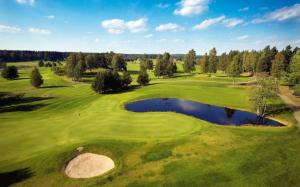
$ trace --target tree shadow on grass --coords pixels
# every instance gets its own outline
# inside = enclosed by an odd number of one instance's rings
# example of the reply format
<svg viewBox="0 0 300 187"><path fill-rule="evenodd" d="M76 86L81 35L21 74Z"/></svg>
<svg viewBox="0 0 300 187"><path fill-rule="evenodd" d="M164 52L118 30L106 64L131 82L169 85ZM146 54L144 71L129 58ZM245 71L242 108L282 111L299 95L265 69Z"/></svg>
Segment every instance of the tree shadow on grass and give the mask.
<svg viewBox="0 0 300 187"><path fill-rule="evenodd" d="M141 71L133 70L128 70L126 71L130 74L139 74L140 72Z"/></svg>
<svg viewBox="0 0 300 187"><path fill-rule="evenodd" d="M31 111L36 110L45 106L47 106L47 104L28 104L24 105L20 105L4 107L0 107L0 113L10 112L27 111Z"/></svg>
<svg viewBox="0 0 300 187"><path fill-rule="evenodd" d="M33 102L47 100L55 98L53 97L24 97L24 94L15 94L7 92L0 92L0 108L6 106L11 105L15 105L20 104L29 103Z"/></svg>
<svg viewBox="0 0 300 187"><path fill-rule="evenodd" d="M62 88L67 87L69 86L58 85L54 85L52 86L45 86L41 87L42 89L47 88Z"/></svg>
<svg viewBox="0 0 300 187"><path fill-rule="evenodd" d="M30 178L34 176L34 172L29 168L24 168L20 169L12 171L0 173L0 186L3 187L7 187L14 184L18 183L22 181Z"/></svg>

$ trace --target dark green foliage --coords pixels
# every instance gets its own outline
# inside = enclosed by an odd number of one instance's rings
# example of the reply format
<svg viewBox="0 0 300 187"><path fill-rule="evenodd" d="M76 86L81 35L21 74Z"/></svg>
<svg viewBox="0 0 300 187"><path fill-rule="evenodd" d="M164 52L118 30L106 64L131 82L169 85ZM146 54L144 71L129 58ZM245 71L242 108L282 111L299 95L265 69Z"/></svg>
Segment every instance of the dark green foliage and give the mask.
<svg viewBox="0 0 300 187"><path fill-rule="evenodd" d="M173 60L173 59L170 54L166 52L163 56L158 55L154 71L154 75L159 77L160 76L172 76L175 72L176 74L177 68L176 64Z"/></svg>
<svg viewBox="0 0 300 187"><path fill-rule="evenodd" d="M111 62L112 69L116 71L125 71L127 70L126 65L127 65L122 55L120 54L114 54Z"/></svg>
<svg viewBox="0 0 300 187"><path fill-rule="evenodd" d="M129 86L132 81L132 79L130 75L126 70L121 77L121 87L123 88L127 88Z"/></svg>
<svg viewBox="0 0 300 187"><path fill-rule="evenodd" d="M289 73L290 80L290 84L292 85L299 84L300 82L300 50L298 50L294 56L292 58L289 66L289 70L290 74Z"/></svg>
<svg viewBox="0 0 300 187"><path fill-rule="evenodd" d="M8 65L6 63L0 60L0 68L4 68Z"/></svg>
<svg viewBox="0 0 300 187"><path fill-rule="evenodd" d="M274 60L272 60L272 66L271 73L273 77L280 79L282 76L284 72L284 68L285 58L283 54L281 53L277 53L275 56Z"/></svg>
<svg viewBox="0 0 300 187"><path fill-rule="evenodd" d="M196 53L193 49L189 51L187 55L185 55L184 63L183 68L184 68L184 72L189 73L193 71L195 71L196 57Z"/></svg>
<svg viewBox="0 0 300 187"><path fill-rule="evenodd" d="M119 91L122 87L122 80L119 75L118 72L110 70L100 70L97 74L92 84L92 88L95 92L100 93L105 93ZM123 83L123 86L127 84ZM129 82L127 79L127 83Z"/></svg>
<svg viewBox="0 0 300 187"><path fill-rule="evenodd" d="M32 70L30 78L30 81L32 85L33 86L37 88L39 88L43 83L44 82L42 77L38 69L36 67Z"/></svg>
<svg viewBox="0 0 300 187"><path fill-rule="evenodd" d="M228 75L228 76L233 78L234 81L234 78L239 76L241 74L242 70L242 60L240 56L241 55L235 55L227 68L226 72Z"/></svg>
<svg viewBox="0 0 300 187"><path fill-rule="evenodd" d="M293 88L293 92L294 90L293 94L297 96L300 96L300 84L295 85Z"/></svg>
<svg viewBox="0 0 300 187"><path fill-rule="evenodd" d="M207 53L205 53L205 55L200 59L199 64L201 68L201 72L203 73L207 73L208 71L208 65L209 63Z"/></svg>
<svg viewBox="0 0 300 187"><path fill-rule="evenodd" d="M208 60L209 64L208 62L208 72L211 73L216 73L217 69L218 58L217 57L217 52L215 48L214 48L210 50Z"/></svg>
<svg viewBox="0 0 300 187"><path fill-rule="evenodd" d="M44 67L45 65L43 60L40 60L38 63L39 68L40 67Z"/></svg>
<svg viewBox="0 0 300 187"><path fill-rule="evenodd" d="M16 66L8 66L6 67L5 67L2 69L1 76L6 79L10 80L15 79L19 77L18 72L18 70Z"/></svg>
<svg viewBox="0 0 300 187"><path fill-rule="evenodd" d="M221 71L226 71L226 69L228 65L228 58L226 53L221 53L223 54L219 57L218 66L217 64L217 69Z"/></svg>
<svg viewBox="0 0 300 187"><path fill-rule="evenodd" d="M143 71L149 70L153 70L153 61L150 59L145 55L144 57L140 59L140 70Z"/></svg>
<svg viewBox="0 0 300 187"><path fill-rule="evenodd" d="M148 72L140 72L138 76L137 81L138 84L143 86L148 84L150 81L149 77L147 73Z"/></svg>
<svg viewBox="0 0 300 187"><path fill-rule="evenodd" d="M56 75L63 76L65 75L65 71L66 72L64 67L60 67L56 66L57 67L52 67L52 70Z"/></svg>

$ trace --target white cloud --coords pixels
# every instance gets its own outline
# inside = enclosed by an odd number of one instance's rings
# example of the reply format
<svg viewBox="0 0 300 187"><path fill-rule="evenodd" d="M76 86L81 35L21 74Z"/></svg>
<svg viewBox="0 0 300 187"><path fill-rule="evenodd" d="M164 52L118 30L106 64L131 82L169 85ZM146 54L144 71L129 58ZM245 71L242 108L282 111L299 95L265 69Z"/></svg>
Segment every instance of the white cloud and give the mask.
<svg viewBox="0 0 300 187"><path fill-rule="evenodd" d="M126 30L124 29L129 29L132 33L136 33L138 32L145 31L146 29L147 18L139 18L141 19L125 22L125 21L121 19L117 19L105 20L101 22L102 27L108 30L109 33L114 34L120 34L124 32Z"/></svg>
<svg viewBox="0 0 300 187"><path fill-rule="evenodd" d="M285 7L281 8L271 12L260 18L253 19L252 22L254 24L256 24L271 21L283 21L291 19L300 19L300 4L294 4L293 6Z"/></svg>
<svg viewBox="0 0 300 187"><path fill-rule="evenodd" d="M0 32L11 33L18 33L22 31L23 30L17 27L4 25L0 25Z"/></svg>
<svg viewBox="0 0 300 187"><path fill-rule="evenodd" d="M178 8L174 10L174 14L184 16L190 16L202 14L204 12L208 10L208 6L209 0L182 0L176 4L179 6Z"/></svg>
<svg viewBox="0 0 300 187"><path fill-rule="evenodd" d="M140 18L140 19L132 21L128 21L126 24L127 28L133 33L135 33L147 30L146 28L147 18Z"/></svg>
<svg viewBox="0 0 300 187"><path fill-rule="evenodd" d="M33 6L35 4L35 0L16 0L16 2L20 4L29 5Z"/></svg>
<svg viewBox="0 0 300 187"><path fill-rule="evenodd" d="M54 19L56 17L53 15L49 15L45 17L48 19Z"/></svg>
<svg viewBox="0 0 300 187"><path fill-rule="evenodd" d="M176 31L183 30L184 28L176 24L172 23L168 23L166 24L161 24L155 28L155 30L160 32L163 31Z"/></svg>
<svg viewBox="0 0 300 187"><path fill-rule="evenodd" d="M152 34L148 34L143 37L148 38L150 38L154 36Z"/></svg>
<svg viewBox="0 0 300 187"><path fill-rule="evenodd" d="M250 10L249 9L249 7L244 7L242 8L241 8L237 11L242 12Z"/></svg>
<svg viewBox="0 0 300 187"><path fill-rule="evenodd" d="M31 33L36 34L46 35L51 34L51 31L45 29L35 28L30 28L27 30Z"/></svg>
<svg viewBox="0 0 300 187"><path fill-rule="evenodd" d="M162 9L167 8L171 5L170 4L166 4L160 3L156 5L157 7Z"/></svg>
<svg viewBox="0 0 300 187"><path fill-rule="evenodd" d="M234 27L240 24L244 23L245 22L241 19L234 18L231 18L223 20L223 24L227 27L232 28L230 27Z"/></svg>
<svg viewBox="0 0 300 187"><path fill-rule="evenodd" d="M97 43L101 40L99 38L95 38L94 42Z"/></svg>
<svg viewBox="0 0 300 187"><path fill-rule="evenodd" d="M250 37L248 36L250 35L243 35L239 36L235 39L240 40L244 40Z"/></svg>
<svg viewBox="0 0 300 187"><path fill-rule="evenodd" d="M225 16L219 16L219 17L208 19L206 19L199 24L194 26L194 29L201 30L205 29L211 26L219 23L225 19Z"/></svg>
<svg viewBox="0 0 300 187"><path fill-rule="evenodd" d="M118 19L112 19L110 20L106 20L102 21L102 27L106 28L107 30L108 28L108 32L114 34L119 34L123 33L125 28L126 28L126 24L125 24L124 20Z"/></svg>

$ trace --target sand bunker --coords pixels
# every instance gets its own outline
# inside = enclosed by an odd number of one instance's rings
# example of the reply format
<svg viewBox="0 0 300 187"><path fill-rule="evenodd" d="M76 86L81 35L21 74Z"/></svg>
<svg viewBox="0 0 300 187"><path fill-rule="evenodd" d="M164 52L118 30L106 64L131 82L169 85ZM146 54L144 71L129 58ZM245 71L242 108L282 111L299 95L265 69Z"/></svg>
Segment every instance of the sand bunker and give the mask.
<svg viewBox="0 0 300 187"><path fill-rule="evenodd" d="M65 174L71 178L88 178L98 176L107 172L115 167L115 165L112 159L106 156L90 153L84 153L79 155L70 161L65 169Z"/></svg>

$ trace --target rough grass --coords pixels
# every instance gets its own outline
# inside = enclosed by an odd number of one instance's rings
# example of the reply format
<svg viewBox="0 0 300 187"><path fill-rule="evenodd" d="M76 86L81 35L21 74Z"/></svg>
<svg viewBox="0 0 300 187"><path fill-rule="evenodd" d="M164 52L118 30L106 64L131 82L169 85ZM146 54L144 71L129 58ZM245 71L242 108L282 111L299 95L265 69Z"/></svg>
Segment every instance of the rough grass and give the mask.
<svg viewBox="0 0 300 187"><path fill-rule="evenodd" d="M136 113L127 111L123 108L123 104L133 100L154 97L175 97L193 100L211 104L246 110L252 110L247 98L250 88L238 87L232 87L230 78L219 75L211 77L201 74L187 75L180 73L175 77L169 79L153 78L150 85L145 87L138 87L131 91L107 95L96 95L90 88L90 84L84 83L72 83L61 77L54 75L49 68L39 68L46 84L40 89L32 88L28 79L30 70L37 62L15 64L22 66L20 70L20 80L8 81L0 78L0 91L13 95L24 94L24 96L1 105L0 120L0 180L16 186L165 186L300 186L300 132L291 124L295 123L290 111L282 110L282 101L278 99L274 100L275 106L279 106L273 116L290 124L290 126L282 128L262 127L234 127L218 126L184 115L172 113ZM106 175L90 179L76 180L67 178L63 173L63 168L66 162L77 154L76 150L78 146L83 146L84 150L107 155L113 158L117 165L116 169ZM138 71L138 64L129 64L129 71ZM250 77L241 77L241 81L250 80ZM92 76L83 78L91 81ZM30 105L30 110L22 110Z"/></svg>

